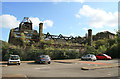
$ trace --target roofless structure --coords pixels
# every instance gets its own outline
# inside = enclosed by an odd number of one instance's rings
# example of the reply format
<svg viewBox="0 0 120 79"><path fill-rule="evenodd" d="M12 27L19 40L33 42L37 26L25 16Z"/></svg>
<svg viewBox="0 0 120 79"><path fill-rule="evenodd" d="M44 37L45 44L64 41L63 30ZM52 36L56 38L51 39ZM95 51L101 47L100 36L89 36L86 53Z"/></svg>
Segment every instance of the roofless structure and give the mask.
<svg viewBox="0 0 120 79"><path fill-rule="evenodd" d="M33 24L31 20L27 17L24 17L22 21L19 25L19 27L14 28L10 30L9 38L8 42L15 45L22 45L23 40L22 42L21 38L23 39L27 39L27 43L28 41L31 45L32 44L34 40L34 42L40 42L38 41L42 38L46 40L47 42L47 40L51 40L51 39L55 41L56 42L64 43L65 42L71 41L73 43L78 43L80 44L88 42L88 43L90 46L92 41L96 41L96 40L105 38L112 39L114 38L115 34L108 32L109 31L103 32L97 33L97 34L92 36L92 29L89 29L88 32L88 36L84 37L79 37L81 36L77 37L69 36L70 37L66 36L61 35L63 34L57 35L51 35L48 31L47 34L42 33L43 31L43 23L39 23L38 28L39 26L39 32L36 32L38 31L33 29Z"/></svg>

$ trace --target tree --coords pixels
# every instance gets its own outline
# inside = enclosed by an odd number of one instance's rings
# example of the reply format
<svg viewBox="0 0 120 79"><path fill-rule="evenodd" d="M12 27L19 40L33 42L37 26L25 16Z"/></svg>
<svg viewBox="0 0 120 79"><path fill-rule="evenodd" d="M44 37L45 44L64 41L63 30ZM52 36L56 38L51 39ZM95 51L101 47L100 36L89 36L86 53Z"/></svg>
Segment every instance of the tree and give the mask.
<svg viewBox="0 0 120 79"><path fill-rule="evenodd" d="M103 39L95 41L95 47L98 48L103 45L108 46L108 39Z"/></svg>
<svg viewBox="0 0 120 79"><path fill-rule="evenodd" d="M21 39L23 44L23 48L26 48L25 40L26 42L25 37L24 33L21 33Z"/></svg>
<svg viewBox="0 0 120 79"><path fill-rule="evenodd" d="M9 44L7 42L3 41L1 41L2 43L1 42L2 46L2 60L7 60L8 58L9 53L8 55L9 51L9 49L8 51L9 47Z"/></svg>
<svg viewBox="0 0 120 79"><path fill-rule="evenodd" d="M105 46L106 45L104 45L100 46L97 50L97 54L101 53L105 53L107 49Z"/></svg>
<svg viewBox="0 0 120 79"><path fill-rule="evenodd" d="M31 50L35 49L34 45L32 44L30 48Z"/></svg>
<svg viewBox="0 0 120 79"><path fill-rule="evenodd" d="M83 53L88 54L96 54L97 52L97 50L92 46L86 46L85 52Z"/></svg>

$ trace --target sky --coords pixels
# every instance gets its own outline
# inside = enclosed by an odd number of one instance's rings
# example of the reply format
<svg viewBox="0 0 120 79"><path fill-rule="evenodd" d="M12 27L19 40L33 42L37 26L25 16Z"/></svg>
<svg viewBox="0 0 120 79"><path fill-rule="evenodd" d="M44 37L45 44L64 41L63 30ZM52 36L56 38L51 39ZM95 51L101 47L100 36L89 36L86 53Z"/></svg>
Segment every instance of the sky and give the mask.
<svg viewBox="0 0 120 79"><path fill-rule="evenodd" d="M19 27L19 23L22 21L24 17L29 17L33 24L33 29L38 31L39 23L42 22L43 22L44 26L43 27L43 33L45 33L49 32L50 34L57 35L61 34L65 36L71 36L71 35L75 37L76 36L85 36L85 35L88 31L86 30L91 29L92 29L93 35L94 35L99 32L108 31L115 33L116 30L118 30L118 2L2 2L2 13L0 16L0 29L2 32L2 36L0 39L1 40L8 42L9 34L11 28Z"/></svg>

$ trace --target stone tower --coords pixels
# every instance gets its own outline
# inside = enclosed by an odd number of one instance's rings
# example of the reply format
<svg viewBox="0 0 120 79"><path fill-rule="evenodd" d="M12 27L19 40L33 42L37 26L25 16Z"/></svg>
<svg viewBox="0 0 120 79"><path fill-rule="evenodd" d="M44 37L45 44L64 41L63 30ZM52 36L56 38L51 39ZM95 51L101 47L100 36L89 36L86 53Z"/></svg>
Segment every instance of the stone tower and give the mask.
<svg viewBox="0 0 120 79"><path fill-rule="evenodd" d="M13 39L12 37L13 35L13 29L11 29L9 34L9 38L8 43L12 43Z"/></svg>
<svg viewBox="0 0 120 79"><path fill-rule="evenodd" d="M90 45L91 47L92 43L92 29L89 29L88 32L88 45Z"/></svg>
<svg viewBox="0 0 120 79"><path fill-rule="evenodd" d="M43 27L43 23L40 23L39 26L39 38L41 39Z"/></svg>
<svg viewBox="0 0 120 79"><path fill-rule="evenodd" d="M24 17L23 21L19 24L19 30L22 31L28 30L32 30L32 26L33 28L31 20L27 17Z"/></svg>

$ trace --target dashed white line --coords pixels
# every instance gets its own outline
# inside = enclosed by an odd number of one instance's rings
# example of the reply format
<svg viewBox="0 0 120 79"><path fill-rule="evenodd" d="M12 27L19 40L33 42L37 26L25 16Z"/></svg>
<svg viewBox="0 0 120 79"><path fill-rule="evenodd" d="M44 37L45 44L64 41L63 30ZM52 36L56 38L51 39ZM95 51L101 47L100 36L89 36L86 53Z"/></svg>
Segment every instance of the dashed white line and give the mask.
<svg viewBox="0 0 120 79"><path fill-rule="evenodd" d="M62 64L65 65L74 65L72 64Z"/></svg>
<svg viewBox="0 0 120 79"><path fill-rule="evenodd" d="M34 68L37 69L47 69L51 67L42 67L40 68Z"/></svg>
<svg viewBox="0 0 120 79"><path fill-rule="evenodd" d="M110 75L112 74L108 74L106 75Z"/></svg>

